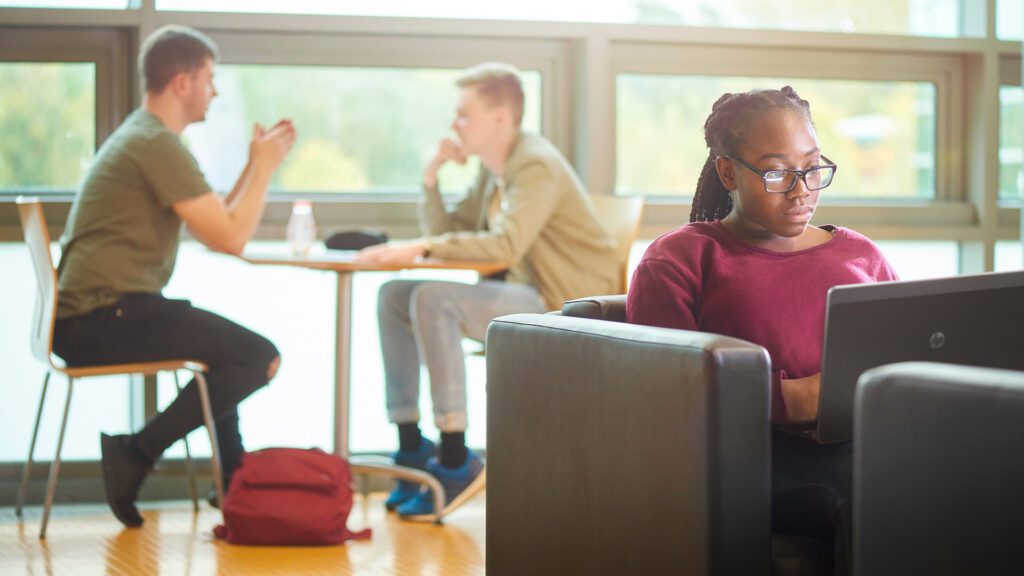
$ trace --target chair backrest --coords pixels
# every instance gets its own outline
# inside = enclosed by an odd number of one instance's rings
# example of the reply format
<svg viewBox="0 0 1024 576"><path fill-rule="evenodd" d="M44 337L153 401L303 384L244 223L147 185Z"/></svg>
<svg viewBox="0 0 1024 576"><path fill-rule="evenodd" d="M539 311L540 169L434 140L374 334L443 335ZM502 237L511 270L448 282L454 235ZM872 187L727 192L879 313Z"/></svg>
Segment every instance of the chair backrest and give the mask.
<svg viewBox="0 0 1024 576"><path fill-rule="evenodd" d="M20 196L16 199L25 240L33 265L37 288L30 339L32 352L38 359L48 365L52 365L51 349L57 300L57 277L50 251L50 237L41 204L38 198Z"/></svg>
<svg viewBox="0 0 1024 576"><path fill-rule="evenodd" d="M590 200L597 218L606 231L617 243L616 255L621 271L621 283L618 291L625 293L627 284L628 264L630 252L633 244L637 237L644 204L644 196L639 196L590 195Z"/></svg>

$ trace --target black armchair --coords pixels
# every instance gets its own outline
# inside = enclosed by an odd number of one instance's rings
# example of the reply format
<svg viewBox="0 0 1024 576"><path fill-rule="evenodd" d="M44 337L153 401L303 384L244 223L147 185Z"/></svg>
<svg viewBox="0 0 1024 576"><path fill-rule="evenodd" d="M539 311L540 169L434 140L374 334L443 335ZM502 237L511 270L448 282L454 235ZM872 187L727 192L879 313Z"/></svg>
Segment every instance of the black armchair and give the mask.
<svg viewBox="0 0 1024 576"><path fill-rule="evenodd" d="M624 324L624 295L568 302L560 314L521 314L495 319L488 331L488 411L487 572L492 575L515 574L690 574L768 574L771 566L770 495L770 363L766 350L744 341L710 334Z"/></svg>
<svg viewBox="0 0 1024 576"><path fill-rule="evenodd" d="M1019 574L1024 567L1024 457L1024 372L917 362L896 364L869 370L860 379L856 396L854 456L854 566L856 574L876 576L914 574Z"/></svg>

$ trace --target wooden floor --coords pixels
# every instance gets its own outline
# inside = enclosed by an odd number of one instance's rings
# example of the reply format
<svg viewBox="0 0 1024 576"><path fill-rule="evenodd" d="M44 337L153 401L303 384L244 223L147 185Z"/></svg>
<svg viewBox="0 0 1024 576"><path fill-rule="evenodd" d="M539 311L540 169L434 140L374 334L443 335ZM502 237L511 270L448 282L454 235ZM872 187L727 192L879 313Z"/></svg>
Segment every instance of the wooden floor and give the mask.
<svg viewBox="0 0 1024 576"><path fill-rule="evenodd" d="M144 525L138 529L123 529L104 505L61 505L54 508L45 542L38 539L40 507L27 508L23 523L16 518L12 508L0 508L0 572L3 576L64 574L153 575L232 575L324 574L339 575L484 575L484 542L485 514L483 492L446 518L443 526L402 521L384 511L383 494L372 495L367 499L358 496L349 521L349 529L373 528L373 538L340 546L294 548L233 546L212 539L212 527L220 521L218 512L204 505L197 517L188 502L159 503L143 507Z"/></svg>

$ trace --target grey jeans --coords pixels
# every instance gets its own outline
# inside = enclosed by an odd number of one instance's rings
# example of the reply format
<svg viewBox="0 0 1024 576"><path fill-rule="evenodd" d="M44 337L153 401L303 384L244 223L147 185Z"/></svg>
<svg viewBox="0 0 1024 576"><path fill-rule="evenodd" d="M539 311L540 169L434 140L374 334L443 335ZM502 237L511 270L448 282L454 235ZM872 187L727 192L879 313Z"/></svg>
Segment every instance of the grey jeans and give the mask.
<svg viewBox="0 0 1024 576"><path fill-rule="evenodd" d="M483 342L489 321L497 317L515 313L542 313L547 309L536 290L531 286L486 280L476 284L467 284L437 281L395 280L381 286L378 303L378 318L386 384L387 407L391 423L411 423L419 421L420 367L422 361L428 368L436 426L443 432L461 432L467 428L465 366L461 341L464 336Z"/></svg>

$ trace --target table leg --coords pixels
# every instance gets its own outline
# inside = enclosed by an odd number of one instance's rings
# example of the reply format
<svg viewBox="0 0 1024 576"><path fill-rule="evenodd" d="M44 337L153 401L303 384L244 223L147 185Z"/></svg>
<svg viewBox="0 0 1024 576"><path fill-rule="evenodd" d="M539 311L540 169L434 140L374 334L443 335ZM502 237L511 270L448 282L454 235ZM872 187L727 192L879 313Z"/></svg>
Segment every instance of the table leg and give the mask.
<svg viewBox="0 0 1024 576"><path fill-rule="evenodd" d="M443 508L446 500L444 490L437 479L427 472L395 465L390 459L379 459L372 457L350 458L349 451L350 393L352 297L353 271L337 271L336 339L334 441L334 453L349 461L352 474L384 475L416 482L427 486L432 493L435 505L435 513L418 519L440 523L443 516L448 511Z"/></svg>
<svg viewBox="0 0 1024 576"><path fill-rule="evenodd" d="M351 343L352 283L353 273L349 271L337 271L336 332L335 379L334 449L334 453L347 459L349 455L349 399Z"/></svg>

